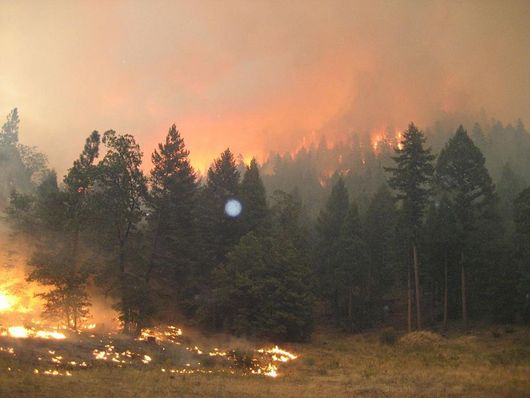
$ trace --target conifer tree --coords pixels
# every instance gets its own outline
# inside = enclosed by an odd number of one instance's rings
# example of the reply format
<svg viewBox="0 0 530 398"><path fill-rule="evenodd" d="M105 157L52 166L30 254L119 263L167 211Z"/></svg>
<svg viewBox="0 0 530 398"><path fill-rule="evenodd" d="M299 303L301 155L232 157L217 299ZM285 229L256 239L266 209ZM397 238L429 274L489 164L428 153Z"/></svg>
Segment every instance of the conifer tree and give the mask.
<svg viewBox="0 0 530 398"><path fill-rule="evenodd" d="M488 239L486 235L488 228L488 220L495 221L495 197L494 186L485 165L485 160L480 150L474 144L463 127L459 126L455 134L440 153L436 167L436 181L447 196L459 226L459 243L461 286L462 317L466 328L468 319L467 292L467 265L475 261L481 250L473 251L473 258L471 258L472 245L479 245L481 240L484 244ZM492 245L491 241L487 244Z"/></svg>
<svg viewBox="0 0 530 398"><path fill-rule="evenodd" d="M514 201L517 196L524 188L524 181L517 173L516 174L508 161L503 167L501 176L497 186L497 190L499 198L499 209L503 218L503 220L510 230L513 230L513 222L514 218L513 209Z"/></svg>
<svg viewBox="0 0 530 398"><path fill-rule="evenodd" d="M458 247L458 243L459 227L454 210L447 196L443 195L432 203L429 209L426 220L424 239L430 267L429 271L430 277L433 283L432 299L436 299L435 294L436 290L434 285L442 286L443 296L442 301L443 325L446 329L449 315L450 285L451 276L454 270L454 266L458 261L458 257L454 254ZM435 311L432 307L430 311Z"/></svg>
<svg viewBox="0 0 530 398"><path fill-rule="evenodd" d="M303 234L300 224L301 206L295 196L281 192L275 192L271 213L270 227L258 232L252 231L241 238L238 244L229 252L226 263L218 267L213 274L213 295L214 311L205 309L210 319L209 323L239 335L264 337L277 339L298 341L307 339L310 335L313 323L312 311L314 298L314 285L309 261L302 248L300 238Z"/></svg>
<svg viewBox="0 0 530 398"><path fill-rule="evenodd" d="M434 157L431 153L430 148L423 148L426 140L422 131L418 130L412 122L403 134L403 139L395 150L396 155L393 159L397 166L393 168L384 168L390 173L389 184L397 193L397 199L402 202L401 208L405 225L408 230L410 244L412 251L416 305L417 327L421 329L421 313L419 269L417 243L418 245L418 234L423 222L424 210L429 200L433 170L432 164Z"/></svg>
<svg viewBox="0 0 530 398"><path fill-rule="evenodd" d="M530 188L526 188L518 195L514 203L514 217L515 231L514 235L515 251L515 257L517 264L517 274L519 278L517 289L519 298L520 308L520 312L524 321L530 323L530 263L528 260L530 257Z"/></svg>
<svg viewBox="0 0 530 398"><path fill-rule="evenodd" d="M8 114L6 122L3 125L0 132L0 146L8 145L12 146L16 146L19 141L19 126L20 120L18 114L18 110L19 109L15 108Z"/></svg>
<svg viewBox="0 0 530 398"><path fill-rule="evenodd" d="M339 309L341 318L344 319L344 326L348 331L360 330L368 326L369 322L368 308L369 286L369 260L368 249L364 237L364 232L361 223L357 207L355 204L351 204L340 231L339 240L336 245L337 250L334 256L336 261L335 278L337 286Z"/></svg>
<svg viewBox="0 0 530 398"><path fill-rule="evenodd" d="M240 201L240 188L239 183L240 175L237 169L235 159L230 150L226 149L214 162L208 171L206 185L201 193L201 207L198 211L200 232L202 240L207 243L207 247L206 251L210 253L210 258L207 262L213 266L221 263L225 261L226 255L239 240L243 232L243 228L240 216L232 217L225 212L225 207L228 200L233 199Z"/></svg>
<svg viewBox="0 0 530 398"><path fill-rule="evenodd" d="M240 194L242 206L242 221L246 232L254 230L259 226L263 224L267 216L267 210L266 193L264 185L260 176L258 165L255 159L253 158L249 166L247 166L240 187Z"/></svg>
<svg viewBox="0 0 530 398"><path fill-rule="evenodd" d="M189 159L189 152L186 148L184 141L175 125L172 125L163 143L158 144L152 155L153 168L151 172L150 184L151 188L148 203L150 211L149 220L151 244L146 277L147 283L157 270L161 277L166 280L165 284L174 287L173 282L177 282L181 291L186 278L192 267L196 238L194 220L194 211L197 188L197 178Z"/></svg>
<svg viewBox="0 0 530 398"><path fill-rule="evenodd" d="M398 245L398 215L394 200L387 186L383 185L372 198L366 213L365 226L366 242L368 246L369 256L368 298L371 311L376 312L376 308L383 308L382 298L393 287L396 285L400 278L399 271L402 262ZM377 312L374 316L378 316Z"/></svg>
<svg viewBox="0 0 530 398"><path fill-rule="evenodd" d="M349 210L349 196L341 176L332 188L331 193L327 201L325 208L321 211L316 223L317 241L317 255L318 259L317 270L321 287L321 291L325 298L331 302L336 317L337 322L340 322L340 310L337 274L337 253L339 240L343 225Z"/></svg>

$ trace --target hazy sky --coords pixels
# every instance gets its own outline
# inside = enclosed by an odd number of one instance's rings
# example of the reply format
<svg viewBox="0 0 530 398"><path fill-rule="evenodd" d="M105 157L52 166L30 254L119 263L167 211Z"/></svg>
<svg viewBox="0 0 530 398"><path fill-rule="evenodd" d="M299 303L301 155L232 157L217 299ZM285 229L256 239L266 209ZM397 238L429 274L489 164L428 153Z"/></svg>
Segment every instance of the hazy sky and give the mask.
<svg viewBox="0 0 530 398"><path fill-rule="evenodd" d="M133 133L141 144L148 162L154 145L162 139L171 123L176 123L190 148L193 162L201 168L228 145L237 153L262 156L270 150L291 150L307 135L324 132L328 138L354 131L369 131L389 125L401 128L412 119L421 126L433 121L441 112L478 112L482 106L488 114L509 122L519 117L530 123L530 1L353 1L207 0L184 1L0 1L0 114L5 115L16 105L21 113L21 141L36 146L49 155L50 163L62 173L79 153L85 138L93 129Z"/></svg>

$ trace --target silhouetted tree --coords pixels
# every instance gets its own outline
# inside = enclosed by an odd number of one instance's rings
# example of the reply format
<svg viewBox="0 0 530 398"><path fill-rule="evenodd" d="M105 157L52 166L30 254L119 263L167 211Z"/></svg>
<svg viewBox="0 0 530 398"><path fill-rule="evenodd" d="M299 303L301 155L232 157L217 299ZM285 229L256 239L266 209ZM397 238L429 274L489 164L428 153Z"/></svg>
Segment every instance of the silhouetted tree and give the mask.
<svg viewBox="0 0 530 398"><path fill-rule="evenodd" d="M405 224L408 229L413 261L415 289L416 296L417 328L421 329L421 314L419 268L417 248L418 234L423 222L424 209L429 199L431 187L430 187L433 171L432 163L435 157L431 153L430 148L424 148L425 139L424 135L412 122L404 132L402 140L395 150L396 155L393 159L397 167L384 169L390 173L389 184L397 193L397 199L403 203L401 208Z"/></svg>

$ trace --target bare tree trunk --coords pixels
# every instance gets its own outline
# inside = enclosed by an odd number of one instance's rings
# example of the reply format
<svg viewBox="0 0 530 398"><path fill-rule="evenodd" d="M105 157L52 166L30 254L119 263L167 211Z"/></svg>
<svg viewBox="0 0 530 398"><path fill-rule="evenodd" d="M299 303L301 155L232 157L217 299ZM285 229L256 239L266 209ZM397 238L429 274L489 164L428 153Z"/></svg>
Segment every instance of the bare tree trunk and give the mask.
<svg viewBox="0 0 530 398"><path fill-rule="evenodd" d="M415 289L416 302L417 322L417 330L421 329L421 313L420 294L419 271L416 244L417 243L413 242L413 253L414 267Z"/></svg>
<svg viewBox="0 0 530 398"><path fill-rule="evenodd" d="M412 294L411 279L411 275L410 264L408 267L407 288L407 329L409 333L412 331Z"/></svg>
<svg viewBox="0 0 530 398"><path fill-rule="evenodd" d="M443 325L444 329L447 329L448 309L448 269L447 258L447 254L445 254L444 259L444 306L443 321Z"/></svg>
<svg viewBox="0 0 530 398"><path fill-rule="evenodd" d="M351 285L350 285L349 289L348 308L348 328L351 333L353 330L353 321L352 323L353 313L352 309L353 303L353 289Z"/></svg>
<svg viewBox="0 0 530 398"><path fill-rule="evenodd" d="M464 327L466 331L468 327L467 301L466 296L466 279L465 275L464 254L462 250L461 255L461 284L462 306L462 318L464 323Z"/></svg>
<svg viewBox="0 0 530 398"><path fill-rule="evenodd" d="M160 227L161 219L161 215L159 214L158 224L157 225L153 240L150 257L148 265L148 268L146 273L145 278L146 283L149 283L152 272L155 266L155 259L157 254L158 248L158 244L160 235L161 225Z"/></svg>

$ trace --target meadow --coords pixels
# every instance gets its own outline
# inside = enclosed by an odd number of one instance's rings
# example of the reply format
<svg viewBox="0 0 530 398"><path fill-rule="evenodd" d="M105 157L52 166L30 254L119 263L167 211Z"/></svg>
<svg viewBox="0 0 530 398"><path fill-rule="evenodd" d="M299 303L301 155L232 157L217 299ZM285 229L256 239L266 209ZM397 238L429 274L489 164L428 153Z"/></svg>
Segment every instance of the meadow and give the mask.
<svg viewBox="0 0 530 398"><path fill-rule="evenodd" d="M464 334L455 331L444 335L422 332L404 336L390 330L348 335L330 331L318 331L309 343L287 345L283 347L298 355L297 359L281 366L278 377L272 378L260 375L224 374L171 374L163 371L155 364L147 368L121 368L110 366L101 366L72 371L72 376L51 376L32 373L34 364L24 362L24 356L0 355L0 398L33 397L37 398L154 397L353 397L530 397L530 329L521 327L478 327Z"/></svg>

